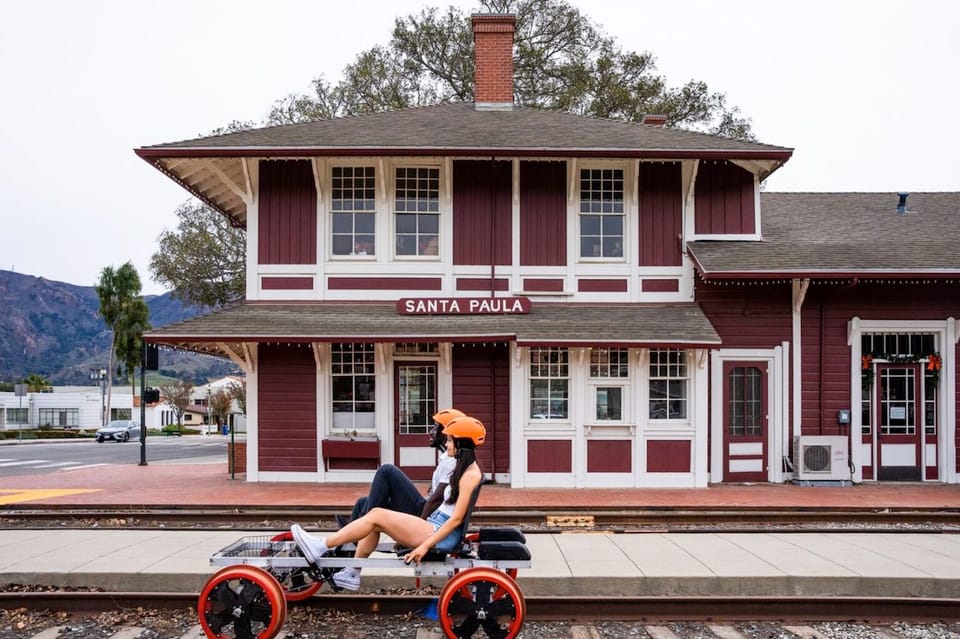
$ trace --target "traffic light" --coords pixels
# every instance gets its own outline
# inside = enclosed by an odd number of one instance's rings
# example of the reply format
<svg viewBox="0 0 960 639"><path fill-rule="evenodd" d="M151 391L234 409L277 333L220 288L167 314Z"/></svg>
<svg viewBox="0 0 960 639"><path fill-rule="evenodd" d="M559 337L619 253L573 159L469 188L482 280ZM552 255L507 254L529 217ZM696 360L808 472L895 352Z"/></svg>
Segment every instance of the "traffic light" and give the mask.
<svg viewBox="0 0 960 639"><path fill-rule="evenodd" d="M145 404L149 404L159 402L160 397L160 393L159 389L152 388L148 387L143 392L143 400Z"/></svg>

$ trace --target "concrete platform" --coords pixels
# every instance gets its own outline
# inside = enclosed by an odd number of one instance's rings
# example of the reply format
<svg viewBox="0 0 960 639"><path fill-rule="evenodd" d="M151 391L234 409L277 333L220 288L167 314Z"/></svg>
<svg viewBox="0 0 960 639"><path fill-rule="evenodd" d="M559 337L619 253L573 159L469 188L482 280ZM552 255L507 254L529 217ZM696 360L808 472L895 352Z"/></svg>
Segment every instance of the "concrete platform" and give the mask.
<svg viewBox="0 0 960 639"><path fill-rule="evenodd" d="M789 532L757 533L649 533L623 534L578 531L561 534L527 534L534 567L520 572L519 581L526 595L711 596L824 596L933 597L960 600L960 533L905 533ZM161 530L0 530L0 582L60 586L96 586L125 591L198 592L215 569L208 562L212 554L248 533L236 529L211 532ZM252 483L229 477L225 463L181 465L160 464L103 466L44 474L0 478L0 512L39 506L68 508L82 506L184 507L189 506L321 506L347 510L368 487L362 484ZM483 487L478 509L535 509L547 511L571 508L608 509L854 509L960 510L960 486L917 484L867 484L839 487L808 487L792 485L725 485L699 489L512 489L494 484ZM362 589L412 585L413 575L365 570Z"/></svg>
<svg viewBox="0 0 960 639"><path fill-rule="evenodd" d="M518 580L526 596L569 595L663 596L838 596L915 597L960 599L960 534L771 533L673 533L605 534L528 534L528 545L533 557L533 568L520 571ZM210 555L245 535L236 531L95 530L0 530L0 583L65 587L98 586L109 590L155 592L198 592L215 569L208 564ZM363 590L413 586L412 571L364 569Z"/></svg>

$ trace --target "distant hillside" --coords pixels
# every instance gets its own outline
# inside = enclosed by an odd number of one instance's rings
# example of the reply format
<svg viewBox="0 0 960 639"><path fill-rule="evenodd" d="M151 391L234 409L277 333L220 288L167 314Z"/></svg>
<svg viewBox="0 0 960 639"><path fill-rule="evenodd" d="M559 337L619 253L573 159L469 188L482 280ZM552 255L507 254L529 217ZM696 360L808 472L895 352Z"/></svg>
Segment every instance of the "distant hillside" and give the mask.
<svg viewBox="0 0 960 639"><path fill-rule="evenodd" d="M89 384L90 369L107 367L110 335L98 313L99 302L93 286L84 287L8 271L0 270L0 381L11 382L31 373L41 374L55 384ZM162 350L159 368L168 374L200 382L236 371L236 364L220 358ZM156 328L201 314L201 309L185 306L169 294L144 297L150 309L150 322Z"/></svg>

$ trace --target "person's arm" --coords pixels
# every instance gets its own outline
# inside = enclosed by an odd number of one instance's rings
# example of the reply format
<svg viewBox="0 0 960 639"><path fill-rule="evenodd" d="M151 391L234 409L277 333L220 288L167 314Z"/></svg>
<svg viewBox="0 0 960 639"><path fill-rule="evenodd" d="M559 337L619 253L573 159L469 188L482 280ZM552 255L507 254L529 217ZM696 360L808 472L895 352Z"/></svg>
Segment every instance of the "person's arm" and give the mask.
<svg viewBox="0 0 960 639"><path fill-rule="evenodd" d="M427 497L423 508L420 514L421 518L426 519L442 502L444 493L447 483L445 482L439 484L434 492Z"/></svg>
<svg viewBox="0 0 960 639"><path fill-rule="evenodd" d="M449 519L445 522L422 543L405 556L405 563L413 561L418 564L425 554L435 545L456 529L463 521L468 511L473 492L480 483L482 477L478 466L474 464L460 479L459 487L460 491L453 513Z"/></svg>

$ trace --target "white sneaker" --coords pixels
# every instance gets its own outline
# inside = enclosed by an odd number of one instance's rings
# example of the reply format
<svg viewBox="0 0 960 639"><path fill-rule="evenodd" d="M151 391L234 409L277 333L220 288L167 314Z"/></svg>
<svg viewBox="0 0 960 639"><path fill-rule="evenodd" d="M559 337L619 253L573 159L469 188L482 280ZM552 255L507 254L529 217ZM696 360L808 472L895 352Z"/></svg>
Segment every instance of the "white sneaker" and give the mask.
<svg viewBox="0 0 960 639"><path fill-rule="evenodd" d="M296 544L310 564L316 564L319 559L328 552L328 548L325 542L325 538L316 537L307 533L300 525L294 524L291 528L291 533Z"/></svg>
<svg viewBox="0 0 960 639"><path fill-rule="evenodd" d="M332 580L337 587L347 590L355 591L359 590L360 584L360 571L356 568L352 567L348 567L342 569L333 575Z"/></svg>

